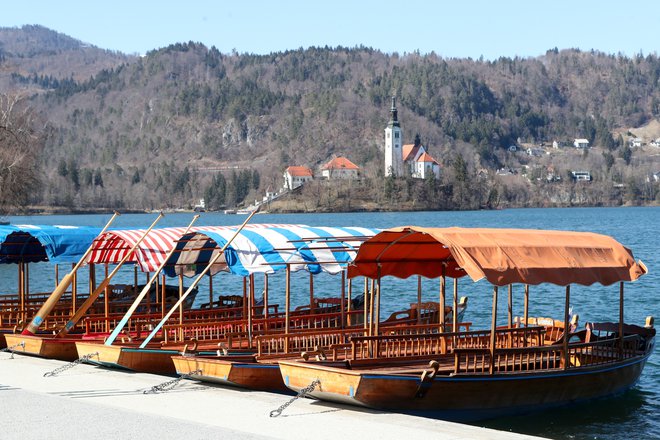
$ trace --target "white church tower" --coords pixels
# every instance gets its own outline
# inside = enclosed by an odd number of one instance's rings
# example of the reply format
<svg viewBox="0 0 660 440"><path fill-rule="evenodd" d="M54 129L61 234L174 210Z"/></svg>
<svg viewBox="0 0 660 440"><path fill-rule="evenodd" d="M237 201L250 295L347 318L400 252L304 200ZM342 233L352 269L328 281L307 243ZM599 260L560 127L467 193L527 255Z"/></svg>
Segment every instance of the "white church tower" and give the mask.
<svg viewBox="0 0 660 440"><path fill-rule="evenodd" d="M392 97L392 102L390 111L391 115L390 121L385 129L385 176L401 177L404 175L403 168L402 145L402 131L397 116L397 112L395 102L395 97Z"/></svg>

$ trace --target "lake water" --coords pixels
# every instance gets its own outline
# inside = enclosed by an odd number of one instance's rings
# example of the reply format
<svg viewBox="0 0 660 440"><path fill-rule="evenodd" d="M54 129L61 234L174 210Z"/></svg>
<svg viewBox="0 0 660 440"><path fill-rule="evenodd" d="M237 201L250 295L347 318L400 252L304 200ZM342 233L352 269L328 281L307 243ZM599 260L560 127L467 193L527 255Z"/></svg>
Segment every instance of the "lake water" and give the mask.
<svg viewBox="0 0 660 440"><path fill-rule="evenodd" d="M660 207L643 208L587 208L525 209L494 211L384 213L294 214L261 214L254 217L251 223L292 223L316 226L362 226L383 228L406 225L432 226L495 227L589 231L610 235L632 250L635 256L647 265L649 273L636 282L626 284L625 322L642 325L647 315L657 316L660 299L660 260L658 230L660 226ZM648 362L638 386L623 395L536 414L481 422L483 426L559 439L587 439L660 438L660 362L654 354ZM579 314L581 326L588 321L618 321L618 285L604 287L599 285L590 287L572 286L571 297L573 312ZM470 297L465 319L474 322L474 328L490 328L492 289L487 283L461 279L459 283L459 295ZM382 317L416 302L417 280L401 280L383 279ZM563 316L564 288L557 286L532 286L530 296L530 316ZM104 226L111 215L44 216L10 217L12 224L56 224ZM30 291L50 291L55 283L53 267L45 262L31 266ZM292 276L292 306L308 302L309 275L300 271ZM341 282L339 278L321 274L314 279L316 296L334 296L338 294ZM234 225L242 223L245 217L204 212L196 225ZM125 214L118 218L113 227L146 227L156 218L156 214ZM241 293L241 278L222 274L214 278L214 292ZM0 292L16 292L16 268L11 266L0 267ZM284 274L273 274L269 278L270 300L283 303ZM186 226L192 218L192 213L166 214L158 226ZM424 299L436 300L438 293L438 279L423 281ZM523 289L518 285L514 290L514 314L523 314ZM499 302L498 316L503 325L506 318L506 301L504 293ZM126 271L112 281L132 283L133 271ZM198 302L204 301L205 284L201 283ZM85 292L86 284L80 280L80 290ZM60 268L61 275L68 269ZM84 271L79 278L85 280Z"/></svg>

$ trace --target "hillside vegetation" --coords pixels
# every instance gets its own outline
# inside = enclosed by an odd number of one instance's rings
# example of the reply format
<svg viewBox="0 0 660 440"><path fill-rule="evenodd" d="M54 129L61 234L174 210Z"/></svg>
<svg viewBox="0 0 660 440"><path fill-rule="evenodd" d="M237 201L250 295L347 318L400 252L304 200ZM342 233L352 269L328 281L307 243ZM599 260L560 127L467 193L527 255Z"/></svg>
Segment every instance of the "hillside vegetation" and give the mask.
<svg viewBox="0 0 660 440"><path fill-rule="evenodd" d="M365 47L312 48L261 55L220 52L196 42L179 43L136 57L98 49L37 25L0 31L0 93L21 93L47 121L45 143L39 164L42 184L30 201L31 205L77 209L153 209L189 207L204 196L214 209L244 204L282 186L282 174L287 165L305 165L315 169L335 155L344 155L362 168L362 180L349 183L316 183L270 206L270 210L464 209L522 206L656 204L659 186L652 176L660 170L660 149L648 144L660 135L660 59L655 55L629 57L601 53L553 49L536 58L501 58L497 60L445 59L433 54L388 54ZM416 134L443 168L440 180L383 179L383 130L389 118L390 97L396 95L405 143L412 143ZM592 182L575 182L570 178L572 169L590 171ZM575 138L587 138L592 148L581 152L571 146ZM645 146L630 149L628 140L644 136ZM543 151L534 156L524 153L529 146ZM552 141L559 142L563 148L551 149Z"/></svg>

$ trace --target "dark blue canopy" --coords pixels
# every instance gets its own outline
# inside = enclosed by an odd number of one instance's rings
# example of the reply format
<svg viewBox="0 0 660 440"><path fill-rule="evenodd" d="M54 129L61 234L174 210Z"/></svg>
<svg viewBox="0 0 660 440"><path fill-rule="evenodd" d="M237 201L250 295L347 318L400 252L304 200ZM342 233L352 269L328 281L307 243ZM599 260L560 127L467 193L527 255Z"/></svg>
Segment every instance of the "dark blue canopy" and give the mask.
<svg viewBox="0 0 660 440"><path fill-rule="evenodd" d="M0 225L0 263L6 264L11 263L48 261L52 263L75 263L79 261L101 231L99 227L87 227L48 225Z"/></svg>

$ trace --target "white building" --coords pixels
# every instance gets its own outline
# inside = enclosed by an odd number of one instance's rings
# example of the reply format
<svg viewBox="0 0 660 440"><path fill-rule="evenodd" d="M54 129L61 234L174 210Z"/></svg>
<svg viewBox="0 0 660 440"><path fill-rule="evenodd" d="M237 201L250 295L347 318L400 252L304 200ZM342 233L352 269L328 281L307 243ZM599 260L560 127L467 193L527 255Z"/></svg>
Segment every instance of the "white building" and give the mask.
<svg viewBox="0 0 660 440"><path fill-rule="evenodd" d="M399 124L395 102L395 97L392 97L390 113L391 113L390 121L385 129L385 176L403 177L404 174L402 148L402 131Z"/></svg>
<svg viewBox="0 0 660 440"><path fill-rule="evenodd" d="M284 188L291 190L296 188L304 184L305 182L313 180L313 175L312 171L308 168L303 166L289 166L284 173Z"/></svg>
<svg viewBox="0 0 660 440"><path fill-rule="evenodd" d="M438 162L426 152L425 147L416 139L416 144L407 144L403 146L403 158L404 168L408 170L411 177L423 179L427 177L429 173L433 173L437 179L440 177L440 166Z"/></svg>
<svg viewBox="0 0 660 440"><path fill-rule="evenodd" d="M392 98L391 117L389 123L385 130L385 176L392 175L396 177L402 177L409 175L414 178L425 178L432 172L438 179L440 176L440 165L434 158L429 155L424 146L422 146L417 136L414 144L410 144L402 145L402 131L397 116L397 111L395 105L395 97Z"/></svg>
<svg viewBox="0 0 660 440"><path fill-rule="evenodd" d="M576 148L589 148L589 141L586 139L575 139L573 144L575 147Z"/></svg>
<svg viewBox="0 0 660 440"><path fill-rule="evenodd" d="M589 171L571 171L572 176L574 180L579 181L591 181L592 177Z"/></svg>
<svg viewBox="0 0 660 440"><path fill-rule="evenodd" d="M322 167L322 176L327 179L358 179L359 167L346 158L344 157L335 157Z"/></svg>

